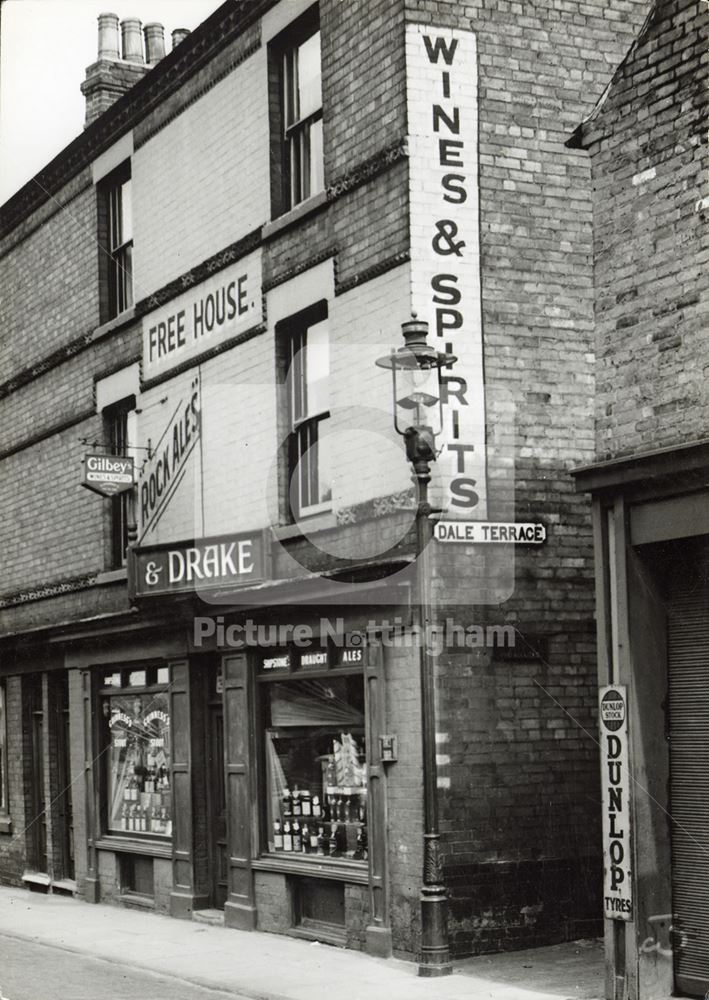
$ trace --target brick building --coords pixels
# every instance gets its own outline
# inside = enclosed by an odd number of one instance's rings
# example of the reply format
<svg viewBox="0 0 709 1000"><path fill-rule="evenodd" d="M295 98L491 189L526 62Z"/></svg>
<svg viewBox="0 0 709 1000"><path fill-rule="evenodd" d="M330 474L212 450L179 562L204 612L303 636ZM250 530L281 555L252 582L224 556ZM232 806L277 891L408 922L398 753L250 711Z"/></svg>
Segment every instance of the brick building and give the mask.
<svg viewBox="0 0 709 1000"><path fill-rule="evenodd" d="M613 733L606 725L602 743L607 783L604 892L608 997L653 998L672 994L705 995L709 984L709 906L706 826L709 762L706 737L708 564L707 559L707 335L707 63L708 25L706 4L686 0L656 0L642 31L592 115L576 131L573 142L590 150L593 174L597 344L596 462L577 474L578 488L593 493L597 570L599 678L607 703L626 707L628 782L613 772Z"/></svg>
<svg viewBox="0 0 709 1000"><path fill-rule="evenodd" d="M432 340L458 357L447 377L433 494L449 520L543 521L549 538L543 547L430 543L436 632L438 788L452 952L461 955L561 940L591 931L601 914L597 747L584 733L596 723L591 528L588 501L574 492L570 469L594 460L591 185L588 153L563 149L568 133L594 106L647 12L641 0L522 5L389 0L354 3L254 0L222 7L163 58L159 31L150 26L145 64L138 21L126 19L119 59L117 17L101 15L99 60L87 71L87 129L2 208L3 318L0 455L4 566L0 619L1 708L0 876L4 881L189 916L217 908L228 925L311 935L379 953L417 954L422 857L421 714L417 646L412 641L415 499L378 357L400 343L400 326L415 312L429 321ZM127 475L125 459L134 459L136 488L105 499L81 486ZM398 737L388 761L382 736Z"/></svg>

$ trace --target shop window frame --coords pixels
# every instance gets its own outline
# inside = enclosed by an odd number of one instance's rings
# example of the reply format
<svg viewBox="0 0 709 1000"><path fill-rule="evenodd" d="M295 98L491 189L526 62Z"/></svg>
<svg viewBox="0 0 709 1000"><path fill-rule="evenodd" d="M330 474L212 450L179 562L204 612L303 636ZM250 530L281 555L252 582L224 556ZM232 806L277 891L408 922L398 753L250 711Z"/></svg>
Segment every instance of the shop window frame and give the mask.
<svg viewBox="0 0 709 1000"><path fill-rule="evenodd" d="M146 832L115 830L110 827L109 812L109 776L111 739L107 716L104 712L104 707L112 696L164 694L170 706L169 698L171 686L170 668L165 662L152 660L117 664L104 664L97 668L94 677L94 687L97 748L99 757L104 764L98 770L97 782L99 838L108 842L123 840L144 845L146 854L153 854L152 846L168 846L172 844L174 833L160 834L151 831ZM136 672L145 672L148 682L143 686L126 683L127 676ZM108 674L121 675L120 686L104 683ZM171 745L168 771L171 791L174 786L172 767L173 762ZM168 670L167 680L158 681L158 671ZM170 815L174 825L174 816L171 811ZM137 853L130 847L130 853Z"/></svg>
<svg viewBox="0 0 709 1000"><path fill-rule="evenodd" d="M306 873L312 868L314 874L327 875L327 869L350 870L354 873L368 872L372 846L368 845L369 857L361 859L336 856L277 851L271 851L268 844L269 832L268 787L266 749L267 720L269 701L266 693L270 684L286 681L334 679L355 676L361 679L363 691L363 721L360 735L366 739L368 729L367 718L368 708L366 674L366 657L358 664L334 664L335 645L329 640L316 648L327 649L330 661L326 667L304 668L299 665L299 655L310 650L300 650L292 644L273 650L261 648L255 658L254 734L256 745L256 786L259 799L257 849L256 858L269 864L286 868L296 865ZM286 653L290 656L290 668L264 672L260 669L265 655ZM365 800L367 837L370 838L373 827L371 787L368 779ZM368 776L373 750L365 740L365 761ZM324 825L329 826L330 820L323 820Z"/></svg>
<svg viewBox="0 0 709 1000"><path fill-rule="evenodd" d="M322 78L322 45L320 36L320 105L303 115L288 113L294 102L289 99L288 77L293 75L293 67L297 62L297 53L300 47L320 32L319 8L317 2L270 42L268 48L268 85L271 163L271 196L272 218L275 219L304 205L325 192L324 165ZM321 141L319 150L321 183L317 189L310 190L310 183L304 184L302 177L294 178L291 161L294 150L301 150L303 157L298 157L300 167L303 159L310 161L313 147L310 131L313 127L320 128Z"/></svg>

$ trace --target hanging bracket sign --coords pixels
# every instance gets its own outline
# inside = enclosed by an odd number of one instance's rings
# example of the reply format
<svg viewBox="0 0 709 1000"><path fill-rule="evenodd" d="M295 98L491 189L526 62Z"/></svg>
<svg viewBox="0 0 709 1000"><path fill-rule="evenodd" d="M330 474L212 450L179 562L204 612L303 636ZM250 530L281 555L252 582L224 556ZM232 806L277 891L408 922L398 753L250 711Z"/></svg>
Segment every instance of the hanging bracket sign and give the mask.
<svg viewBox="0 0 709 1000"><path fill-rule="evenodd" d="M604 886L604 914L607 919L630 921L633 916L631 846L627 687L616 685L600 689L600 722L602 777Z"/></svg>
<svg viewBox="0 0 709 1000"><path fill-rule="evenodd" d="M134 458L130 457L92 454L88 454L83 458L84 476L80 485L104 497L110 497L132 488L134 484Z"/></svg>

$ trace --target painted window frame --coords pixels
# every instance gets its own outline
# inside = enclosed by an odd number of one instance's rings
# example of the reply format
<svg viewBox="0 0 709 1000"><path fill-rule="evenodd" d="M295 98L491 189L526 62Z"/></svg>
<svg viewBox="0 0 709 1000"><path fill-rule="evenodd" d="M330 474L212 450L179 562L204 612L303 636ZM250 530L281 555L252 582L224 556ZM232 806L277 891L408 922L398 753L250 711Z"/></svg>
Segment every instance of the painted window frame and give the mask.
<svg viewBox="0 0 709 1000"><path fill-rule="evenodd" d="M137 439L137 413L135 396L129 396L108 405L103 409L104 433L109 455L118 456L127 456L135 447ZM127 565L127 551L129 540L129 525L131 517L131 490L126 490L110 498L110 551L109 564L111 569L120 569Z"/></svg>
<svg viewBox="0 0 709 1000"><path fill-rule="evenodd" d="M316 3L269 44L272 163L272 214L274 218L293 210L325 191L324 171L321 39L318 7ZM301 69L304 60L312 66L313 56L321 71L304 81ZM311 59L302 60L309 55Z"/></svg>
<svg viewBox="0 0 709 1000"><path fill-rule="evenodd" d="M99 200L99 241L100 255L101 321L107 322L121 315L133 306L133 221L131 163L127 160L100 181L98 188Z"/></svg>
<svg viewBox="0 0 709 1000"><path fill-rule="evenodd" d="M284 351L288 446L287 451L286 488L288 500L288 509L293 521L332 510L332 470L329 458L331 443L327 434L327 422L330 418L330 398L331 379L329 359L330 342L327 301L321 301L278 323L277 334L282 339ZM316 365L312 332L316 330L320 339L320 365L326 360L328 373L318 379L310 379L309 372ZM324 484L329 484L328 496L321 498ZM313 493L317 493L318 499L313 501ZM322 475L327 468L329 474ZM324 440L329 443L323 448ZM311 333L309 348L308 337Z"/></svg>

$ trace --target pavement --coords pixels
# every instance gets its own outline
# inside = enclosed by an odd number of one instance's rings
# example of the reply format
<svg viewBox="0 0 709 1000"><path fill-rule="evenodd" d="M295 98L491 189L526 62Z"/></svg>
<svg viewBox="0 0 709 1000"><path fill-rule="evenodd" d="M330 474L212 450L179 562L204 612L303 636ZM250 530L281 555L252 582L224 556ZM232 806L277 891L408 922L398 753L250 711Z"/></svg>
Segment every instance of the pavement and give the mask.
<svg viewBox="0 0 709 1000"><path fill-rule="evenodd" d="M599 940L583 940L562 945L455 961L453 975L437 979L419 979L414 963L378 959L356 952L279 935L234 930L208 924L173 919L163 915L106 904L93 905L63 895L46 895L0 886L0 998L3 984L3 938L12 938L83 955L212 989L230 995L265 1000L438 1000L597 1000L603 996L603 949Z"/></svg>

